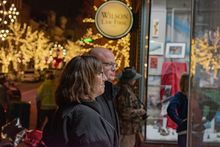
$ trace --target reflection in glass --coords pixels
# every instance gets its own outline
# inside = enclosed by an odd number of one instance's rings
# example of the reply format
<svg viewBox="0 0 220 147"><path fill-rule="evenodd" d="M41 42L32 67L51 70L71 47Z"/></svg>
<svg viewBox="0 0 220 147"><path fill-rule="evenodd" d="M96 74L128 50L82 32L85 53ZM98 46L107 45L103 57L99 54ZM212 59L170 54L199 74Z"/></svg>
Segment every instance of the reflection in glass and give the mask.
<svg viewBox="0 0 220 147"><path fill-rule="evenodd" d="M220 22L218 18L220 13L219 6L220 8L220 0L211 0L213 1L204 0L200 1L196 0L195 3L195 12L193 38L192 42L191 61L191 73L193 77L192 83L191 94L190 108L191 116L191 122L190 127L191 131L189 131L190 138L190 146L219 146L220 142L220 80L219 72L220 70L220 30L219 32Z"/></svg>
<svg viewBox="0 0 220 147"><path fill-rule="evenodd" d="M189 73L189 66L190 42L190 34L191 30L190 26L191 22L191 0L183 0L179 1L173 0L152 0L151 11L150 25L149 50L149 55L145 62L148 63L148 70L147 97L147 109L149 116L147 120L146 129L146 140L157 141L157 140L164 141L177 141L176 124L167 116L167 107L172 97L175 93L179 91L179 81L182 74L186 72ZM156 27L156 32L155 29L155 24L157 24Z"/></svg>

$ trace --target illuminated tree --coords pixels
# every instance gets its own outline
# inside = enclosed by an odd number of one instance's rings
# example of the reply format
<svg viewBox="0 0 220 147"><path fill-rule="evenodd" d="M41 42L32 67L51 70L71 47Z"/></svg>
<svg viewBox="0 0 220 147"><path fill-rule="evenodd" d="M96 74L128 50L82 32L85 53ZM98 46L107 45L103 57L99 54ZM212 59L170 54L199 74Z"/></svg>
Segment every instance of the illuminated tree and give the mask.
<svg viewBox="0 0 220 147"><path fill-rule="evenodd" d="M20 59L19 61L20 52L19 48L23 41L22 36L24 35L26 27L26 24L25 24L21 27L22 26L18 23L13 23L15 24L10 24L9 29L10 29L10 33L9 33L7 38L3 43L2 41L1 55L0 57L2 65L2 72L9 72L9 65L12 64L13 70L18 71L19 69Z"/></svg>
<svg viewBox="0 0 220 147"><path fill-rule="evenodd" d="M78 43L80 42L76 42L68 40L66 45L65 46L66 50L67 48L67 53L64 59L65 62L68 62L72 58L78 55L81 55L89 51L89 49L84 48Z"/></svg>
<svg viewBox="0 0 220 147"><path fill-rule="evenodd" d="M8 72L8 68L10 63L11 60L12 62L12 57L13 57L12 53L9 52L9 53L5 51L5 49L4 48L0 48L0 55L1 57L0 62L2 65L2 71L3 73L7 73Z"/></svg>
<svg viewBox="0 0 220 147"><path fill-rule="evenodd" d="M218 54L220 53L220 35L219 28L217 28L216 31L210 32L208 33L207 31L201 38L197 38L192 41L192 52L191 59L192 71L194 75L195 73L195 68L196 64L200 64L206 71L214 72L215 76L217 74L218 70L219 68L220 70L220 58Z"/></svg>
<svg viewBox="0 0 220 147"><path fill-rule="evenodd" d="M6 71L6 69L10 63L11 62L15 71L19 71L18 66L24 64L22 65L27 66L32 60L35 69L41 69L48 68L48 66L45 61L46 61L47 56L49 56L49 52L51 45L49 38L47 37L43 31L32 31L31 27L30 27L25 24L21 25L20 23L15 23L10 25L10 29L11 31L7 39L4 43L4 47L1 48L1 52L2 56L0 57L4 68L4 72L8 72L8 68Z"/></svg>
<svg viewBox="0 0 220 147"><path fill-rule="evenodd" d="M29 27L28 26L25 38L24 37L25 41L21 46L20 48L24 59L24 62L27 63L31 62L32 59L34 63L34 67L35 69L39 69L41 70L45 68L48 68L48 66L46 63L46 59L47 59L49 55L49 51L52 45L52 43L50 43L50 41L48 37L46 37L45 33L42 31L36 31L32 32L31 28Z"/></svg>

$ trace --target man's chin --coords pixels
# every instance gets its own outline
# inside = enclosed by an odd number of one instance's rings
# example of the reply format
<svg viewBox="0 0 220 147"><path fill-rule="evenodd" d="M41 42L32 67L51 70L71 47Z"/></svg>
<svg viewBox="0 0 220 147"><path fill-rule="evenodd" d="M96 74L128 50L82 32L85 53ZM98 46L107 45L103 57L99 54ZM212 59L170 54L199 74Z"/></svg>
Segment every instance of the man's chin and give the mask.
<svg viewBox="0 0 220 147"><path fill-rule="evenodd" d="M110 82L114 82L115 81L115 77L111 77L113 78L109 78L108 81Z"/></svg>

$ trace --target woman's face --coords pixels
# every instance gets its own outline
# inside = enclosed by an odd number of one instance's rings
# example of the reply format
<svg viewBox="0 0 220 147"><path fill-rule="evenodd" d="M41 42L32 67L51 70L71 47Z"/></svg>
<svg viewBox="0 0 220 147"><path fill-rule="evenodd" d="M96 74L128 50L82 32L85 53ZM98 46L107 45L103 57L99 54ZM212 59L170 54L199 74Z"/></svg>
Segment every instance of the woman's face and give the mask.
<svg viewBox="0 0 220 147"><path fill-rule="evenodd" d="M130 85L133 86L135 85L136 81L135 79L131 79L129 82Z"/></svg>
<svg viewBox="0 0 220 147"><path fill-rule="evenodd" d="M104 93L105 84L104 83L107 79L104 73L102 72L98 74L97 74L95 78L94 91L94 96L96 97Z"/></svg>

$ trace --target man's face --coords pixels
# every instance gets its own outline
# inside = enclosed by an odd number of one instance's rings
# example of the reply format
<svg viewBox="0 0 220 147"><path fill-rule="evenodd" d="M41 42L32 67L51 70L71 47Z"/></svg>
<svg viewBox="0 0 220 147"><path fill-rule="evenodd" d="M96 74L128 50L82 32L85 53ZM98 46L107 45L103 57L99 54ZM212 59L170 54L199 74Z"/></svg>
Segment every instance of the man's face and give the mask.
<svg viewBox="0 0 220 147"><path fill-rule="evenodd" d="M107 79L107 81L112 82L115 78L116 73L115 70L116 72L116 67L115 58L113 54L108 54L108 56L106 56L106 57L102 59L103 66L103 70L105 75Z"/></svg>

